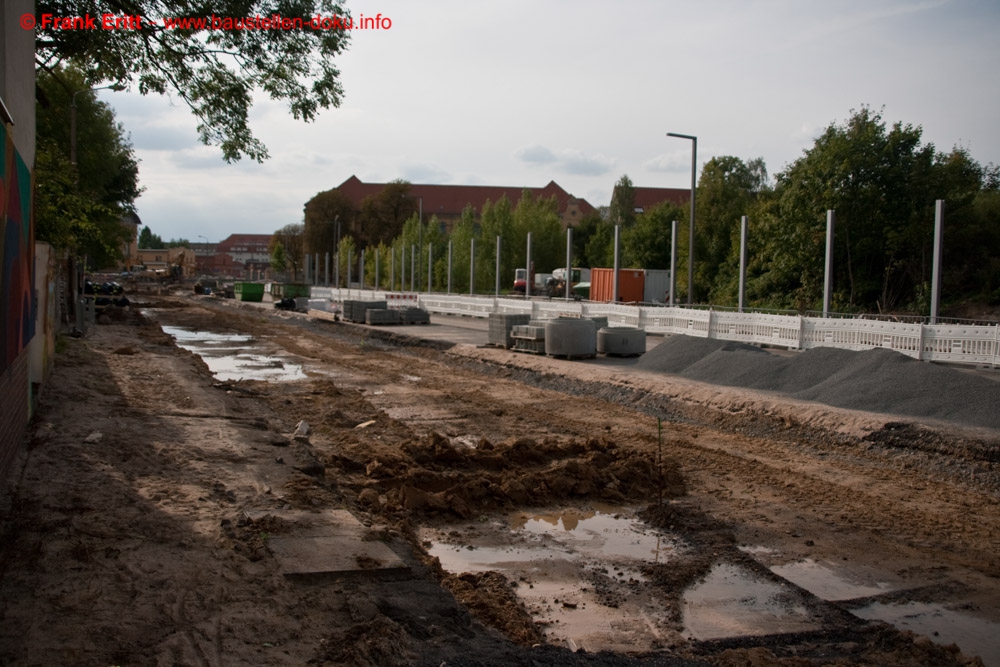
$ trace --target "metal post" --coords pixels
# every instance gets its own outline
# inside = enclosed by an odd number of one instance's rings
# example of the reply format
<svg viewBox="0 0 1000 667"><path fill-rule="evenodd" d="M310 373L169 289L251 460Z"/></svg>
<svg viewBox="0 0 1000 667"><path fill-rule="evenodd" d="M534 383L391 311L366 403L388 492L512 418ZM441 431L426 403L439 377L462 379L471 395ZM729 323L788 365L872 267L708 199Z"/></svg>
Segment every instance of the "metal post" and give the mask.
<svg viewBox="0 0 1000 667"><path fill-rule="evenodd" d="M340 287L340 260L339 245L337 251L334 258L335 285L338 290Z"/></svg>
<svg viewBox="0 0 1000 667"><path fill-rule="evenodd" d="M470 296L475 294L475 238L471 238L470 259Z"/></svg>
<svg viewBox="0 0 1000 667"><path fill-rule="evenodd" d="M364 282L365 278L364 274L365 264L365 248L362 248L360 253L359 276L359 281L360 289L363 290L364 288Z"/></svg>
<svg viewBox="0 0 1000 667"><path fill-rule="evenodd" d="M348 248L347 267L347 289L350 290L351 286L353 254L352 248Z"/></svg>
<svg viewBox="0 0 1000 667"><path fill-rule="evenodd" d="M330 284L330 253L325 251L324 256L324 286L329 288Z"/></svg>
<svg viewBox="0 0 1000 667"><path fill-rule="evenodd" d="M405 251L405 247L401 247L400 250L401 263L400 286L400 291L406 291L406 285L405 280L406 274Z"/></svg>
<svg viewBox="0 0 1000 667"><path fill-rule="evenodd" d="M380 281L380 253L378 249L376 249L375 260L375 283L374 287L376 291L379 289Z"/></svg>
<svg viewBox="0 0 1000 667"><path fill-rule="evenodd" d="M501 236L496 236L496 255L495 278L495 296L499 297L501 278L500 274L501 270Z"/></svg>
<svg viewBox="0 0 1000 667"><path fill-rule="evenodd" d="M619 300L619 281L620 259L620 225L616 224L614 231L614 249L613 272L613 282L612 302L616 304Z"/></svg>
<svg viewBox="0 0 1000 667"><path fill-rule="evenodd" d="M673 220L671 224L671 244L670 267L670 281L668 305L672 308L675 304L676 276L677 246L676 242L677 238L678 220Z"/></svg>
<svg viewBox="0 0 1000 667"><path fill-rule="evenodd" d="M930 324L937 324L939 299L941 286L940 275L942 259L944 200L936 200L935 207L935 216L934 239L932 270L932 279L930 309Z"/></svg>
<svg viewBox="0 0 1000 667"><path fill-rule="evenodd" d="M565 285L565 297L567 300L570 298L572 277L572 228L567 226L566 266Z"/></svg>
<svg viewBox="0 0 1000 667"><path fill-rule="evenodd" d="M738 312L744 312L747 254L748 217L744 215L741 219L740 240L741 244L740 251L740 270L739 283Z"/></svg>
<svg viewBox="0 0 1000 667"><path fill-rule="evenodd" d="M415 281L416 273L416 246L411 244L410 286L410 291L416 291Z"/></svg>
<svg viewBox="0 0 1000 667"><path fill-rule="evenodd" d="M314 263L315 267L315 272L313 284L315 285L319 285L319 252L314 253L315 261Z"/></svg>
<svg viewBox="0 0 1000 667"><path fill-rule="evenodd" d="M695 254L694 255L695 240L696 183L697 171L697 137L689 135L674 133L667 133L667 136L679 138L687 139L692 141L692 153L690 199L689 230L688 286L688 304L694 304L694 286L693 281Z"/></svg>
<svg viewBox="0 0 1000 667"><path fill-rule="evenodd" d="M428 270L427 291L428 293L432 292L432 276L433 258L432 253L433 249L432 244L428 244Z"/></svg>
<svg viewBox="0 0 1000 667"><path fill-rule="evenodd" d="M533 280L532 263L531 257L532 255L532 233L528 231L527 236L526 263L525 297L527 299L531 297L531 289Z"/></svg>
<svg viewBox="0 0 1000 667"><path fill-rule="evenodd" d="M423 230L422 221L422 202L423 196L419 198L418 236L418 251L416 269L418 283L417 286L417 290L419 293L421 287L419 283L422 263L422 255L421 257L422 249ZM428 292L429 290L429 280L428 282Z"/></svg>
<svg viewBox="0 0 1000 667"><path fill-rule="evenodd" d="M389 290L391 291L395 290L395 248L390 246L390 275Z"/></svg>
<svg viewBox="0 0 1000 667"><path fill-rule="evenodd" d="M827 217L826 244L825 259L824 282L823 311L822 315L825 318L829 316L833 280L832 270L833 266L834 231L835 225L835 214L834 210L827 210Z"/></svg>
<svg viewBox="0 0 1000 667"><path fill-rule="evenodd" d="M450 296L452 289L452 242L453 241L449 240L448 245L448 260L447 264L448 268L447 275L447 292Z"/></svg>

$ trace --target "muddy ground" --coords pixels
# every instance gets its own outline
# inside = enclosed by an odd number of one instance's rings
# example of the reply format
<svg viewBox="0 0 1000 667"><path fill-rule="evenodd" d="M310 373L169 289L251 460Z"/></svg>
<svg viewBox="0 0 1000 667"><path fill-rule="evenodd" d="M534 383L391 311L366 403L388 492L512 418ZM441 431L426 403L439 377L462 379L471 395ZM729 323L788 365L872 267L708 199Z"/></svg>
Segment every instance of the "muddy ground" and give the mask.
<svg viewBox="0 0 1000 667"><path fill-rule="evenodd" d="M699 641L684 632L684 592L723 563L778 580L771 568L809 559L892 580L880 602L937 602L991 624L1000 623L1000 495L998 433L843 410L608 366L419 341L397 334L191 295L175 295L117 312L83 339L64 338L25 450L3 491L0 542L0 664L9 665L786 665L979 665L956 646L849 613L862 602L833 603L796 591L812 625L805 630ZM570 507L583 511L612 506L684 539L686 557L639 566L642 584L593 573L580 587L591 592L590 609L623 605L629 595L653 596L661 615L649 628L653 641L599 652L566 643L555 628L517 595L532 579L512 580L495 571L448 573L431 553L431 533L471 547L470 527L504 526L513 513ZM364 540L385 544L406 567L385 571L361 558L352 574L286 577L272 546L292 528L282 515L347 509L364 524ZM251 335L263 345L298 356L307 378L293 382L221 381L159 329L162 324ZM570 615L577 602L547 601Z"/></svg>

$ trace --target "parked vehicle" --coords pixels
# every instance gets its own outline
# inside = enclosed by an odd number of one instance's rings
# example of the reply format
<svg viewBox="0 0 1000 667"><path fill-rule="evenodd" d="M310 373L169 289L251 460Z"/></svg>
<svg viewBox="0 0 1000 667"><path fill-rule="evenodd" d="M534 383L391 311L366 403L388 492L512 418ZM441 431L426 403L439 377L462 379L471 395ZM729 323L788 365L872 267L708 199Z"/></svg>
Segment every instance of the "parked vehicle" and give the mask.
<svg viewBox="0 0 1000 667"><path fill-rule="evenodd" d="M567 271L564 267L553 270L551 277L546 281L545 292L548 297L554 297L565 296L566 292ZM573 287L581 283L585 283L589 284L591 280L591 272L590 268L573 267L569 273L570 290L573 291Z"/></svg>

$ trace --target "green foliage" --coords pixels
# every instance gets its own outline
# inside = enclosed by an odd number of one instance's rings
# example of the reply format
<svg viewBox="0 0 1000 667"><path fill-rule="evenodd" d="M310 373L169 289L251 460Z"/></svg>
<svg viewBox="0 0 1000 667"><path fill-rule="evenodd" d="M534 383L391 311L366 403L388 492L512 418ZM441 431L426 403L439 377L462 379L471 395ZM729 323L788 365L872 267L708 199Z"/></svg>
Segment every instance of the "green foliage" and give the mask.
<svg viewBox="0 0 1000 667"><path fill-rule="evenodd" d="M149 227L144 227L139 234L138 239L138 247L141 249L161 249L167 247L163 240L160 236L153 233Z"/></svg>
<svg viewBox="0 0 1000 667"><path fill-rule="evenodd" d="M287 257L284 246L281 242L275 242L271 244L270 253L270 267L277 273L282 274L287 270L288 266Z"/></svg>
<svg viewBox="0 0 1000 667"><path fill-rule="evenodd" d="M673 220L685 218L685 211L676 205L669 202L662 202L637 217L634 225L621 231L621 245L620 268L670 269L671 229ZM604 266L613 266L613 247L612 250L612 264Z"/></svg>
<svg viewBox="0 0 1000 667"><path fill-rule="evenodd" d="M317 194L304 205L304 225L305 241L308 252L323 255L334 252L337 241L338 225L341 233L352 234L356 226L351 200L336 188Z"/></svg>
<svg viewBox="0 0 1000 667"><path fill-rule="evenodd" d="M36 184L34 202L35 228L36 239L50 244L55 248L88 257L88 265L102 268L118 264L123 256L122 249L132 233L122 222L115 209L99 202L93 193L81 189L74 176L75 171L52 140L42 140L37 145L34 177Z"/></svg>
<svg viewBox="0 0 1000 667"><path fill-rule="evenodd" d="M628 175L623 175L615 185L610 206L610 212L609 220L612 226L619 224L623 230L630 227L636 222L635 201L635 189Z"/></svg>
<svg viewBox="0 0 1000 667"><path fill-rule="evenodd" d="M244 155L259 161L267 157L266 147L251 133L248 116L254 93L261 90L274 100L287 101L294 118L313 121L320 109L339 106L343 93L333 58L346 49L349 38L348 30L280 29L215 30L166 28L162 19L177 17L207 18L271 17L298 18L349 16L339 3L325 0L220 0L213 2L178 2L171 0L134 0L105 9L143 17L139 29L91 30L64 30L42 29L36 30L36 59L40 70L50 71L67 62L83 68L88 83L111 82L125 86L136 85L142 94L169 94L184 101L198 120L198 134L205 144L218 145L227 161L239 160ZM37 0L36 16L47 14L63 17L102 15L91 0Z"/></svg>
<svg viewBox="0 0 1000 667"><path fill-rule="evenodd" d="M418 216L419 200L410 195L411 184L401 179L386 184L377 195L367 197L360 203L360 211L357 216L351 216L347 228L342 224L342 229L353 236L361 247L388 242L399 234L405 222L413 216Z"/></svg>
<svg viewBox="0 0 1000 667"><path fill-rule="evenodd" d="M36 184L35 217L37 239L77 255L87 255L90 265L102 268L118 265L123 257L123 249L131 231L121 223L124 215L135 213L134 203L142 191L138 184L138 164L127 136L109 106L98 101L78 70L62 68L52 73L41 72L37 79L37 93L39 100L36 111L37 155L34 175ZM75 104L77 165L71 163L71 125L75 92Z"/></svg>
<svg viewBox="0 0 1000 667"><path fill-rule="evenodd" d="M269 250L273 260L279 245L284 255L284 271L290 270L292 282L297 280L298 271L304 267L305 257L304 224L288 224L273 234L269 243Z"/></svg>

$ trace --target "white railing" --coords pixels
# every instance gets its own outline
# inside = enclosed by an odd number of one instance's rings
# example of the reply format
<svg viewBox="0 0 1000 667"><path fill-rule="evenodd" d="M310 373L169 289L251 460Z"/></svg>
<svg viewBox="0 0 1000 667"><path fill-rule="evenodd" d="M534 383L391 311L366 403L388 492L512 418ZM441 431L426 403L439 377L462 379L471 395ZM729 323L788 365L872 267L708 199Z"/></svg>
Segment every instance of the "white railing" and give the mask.
<svg viewBox="0 0 1000 667"><path fill-rule="evenodd" d="M345 299L384 300L392 306L417 305L432 313L484 317L492 313L526 313L536 320L561 316L584 317L607 317L610 325L634 326L653 334L677 334L799 349L822 347L862 350L880 347L894 350L917 359L1000 368L1000 326L904 323L865 319L829 318L720 311L664 306L639 306L555 299L549 300L446 294L378 291L357 289L313 287L311 297L340 301Z"/></svg>

